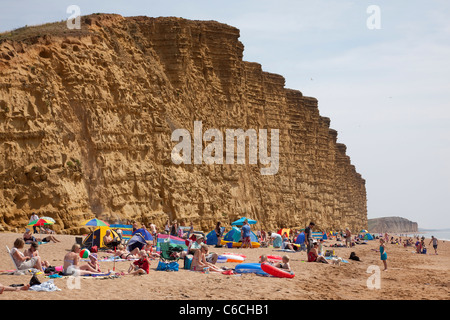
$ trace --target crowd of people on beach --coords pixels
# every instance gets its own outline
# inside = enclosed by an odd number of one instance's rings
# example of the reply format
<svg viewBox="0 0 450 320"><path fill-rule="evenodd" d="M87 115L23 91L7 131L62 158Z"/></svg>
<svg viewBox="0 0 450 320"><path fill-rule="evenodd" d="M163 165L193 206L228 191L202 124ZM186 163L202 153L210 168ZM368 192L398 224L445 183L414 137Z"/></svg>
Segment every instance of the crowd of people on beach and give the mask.
<svg viewBox="0 0 450 320"><path fill-rule="evenodd" d="M101 271L96 250L92 250L86 259L82 260L81 255L82 247L78 244L74 244L70 250L64 255L62 270L58 271L40 256L38 249L40 244L51 242L56 243L60 241L50 229L39 229L33 228L34 233L27 227L22 238L16 238L10 253L17 270L33 269L43 273L50 270L63 276L80 275L98 276L111 274L110 269L107 273ZM175 220L172 224L167 219L163 233L186 240L187 250L174 253L176 259L188 260L190 271L215 272L229 274L230 268L217 266L218 254L210 251L203 234L195 231L192 222L188 228L180 226ZM313 233L315 222L310 222L308 226L300 231L289 229L291 232L278 233L274 232L267 232L261 229L256 232L261 247L272 247L291 252L306 251L307 261L330 264L330 260L326 258L323 239L315 239ZM107 248L101 251L105 254L113 254L114 258L130 261L127 273L122 272L121 275L136 275L149 274L151 261L161 258L160 254L154 250L158 233L157 227L152 223L149 230L153 237L153 241L147 241L142 247L128 248L120 239L112 238L109 229L103 239L103 242ZM379 240L379 247L380 259L387 271L387 253L386 246L389 242L391 245L416 246L416 253L426 253L425 238L416 237L416 242L410 237L391 237L386 233L373 237ZM347 227L344 231L333 234L337 243L329 247L338 246L351 248L359 244L366 244L359 235L353 235ZM268 259L264 253L260 258L259 263L267 263L292 273L289 255L285 254L279 262L274 262ZM252 248L251 233L251 227L246 219L241 227L241 248ZM214 229L217 239L216 247L221 247L224 229L219 221ZM0 284L0 293L5 291L28 290L29 286L16 287L4 286ZM141 228L147 229L143 223L140 227L136 221L131 221L133 232ZM433 236L429 244L432 244L437 255L438 240ZM304 241L299 243L296 239L302 231L304 235ZM361 261L353 251L349 259ZM44 237L38 232L45 232ZM25 249L25 245L30 246Z"/></svg>

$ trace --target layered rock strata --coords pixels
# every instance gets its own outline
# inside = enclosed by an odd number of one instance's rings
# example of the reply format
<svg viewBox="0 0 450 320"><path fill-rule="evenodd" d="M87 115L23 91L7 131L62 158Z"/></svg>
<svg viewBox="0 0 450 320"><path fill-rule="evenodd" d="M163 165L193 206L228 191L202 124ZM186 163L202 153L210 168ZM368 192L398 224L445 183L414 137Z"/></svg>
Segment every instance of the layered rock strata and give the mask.
<svg viewBox="0 0 450 320"><path fill-rule="evenodd" d="M330 128L330 119L320 115L316 98L302 96L300 91L285 88L285 80L282 76L263 71L260 64L243 61L244 46L239 40L239 29L213 21L193 21L177 18L124 17L117 15L90 15L82 18L81 30L67 30L65 23L57 23L0 35L0 223L6 231L24 227L32 212L55 218L54 230L73 234L84 232L79 222L94 216L114 222L123 222L134 219L146 224L152 222L161 227L168 218L188 225L192 221L196 229L210 230L220 220L226 225L243 216L258 220L261 228L302 227L312 219L321 230L367 227L367 215L365 181L351 163L344 144L337 142L337 132ZM275 175L261 175L262 164L174 164L170 156L176 142L171 140L172 131L182 128L193 133L194 121L202 121L203 131L213 128L225 133L227 129L262 129L279 129L279 169Z"/></svg>

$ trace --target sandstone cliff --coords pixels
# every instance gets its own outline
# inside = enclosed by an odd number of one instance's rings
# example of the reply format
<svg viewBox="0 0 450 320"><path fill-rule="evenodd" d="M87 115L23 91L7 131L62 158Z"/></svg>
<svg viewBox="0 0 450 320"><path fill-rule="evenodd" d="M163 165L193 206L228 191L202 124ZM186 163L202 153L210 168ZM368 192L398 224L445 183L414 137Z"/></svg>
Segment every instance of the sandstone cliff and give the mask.
<svg viewBox="0 0 450 320"><path fill-rule="evenodd" d="M243 215L258 220L265 229L303 226L312 219L320 229L339 229L349 226L353 230L367 227L366 193L364 180L351 163L344 144L337 142L337 132L330 128L330 119L320 115L316 98L302 96L302 92L285 88L285 79L281 76L263 71L260 64L243 61L244 46L239 40L239 29L213 21L191 21L179 18L124 17L104 14L82 17L82 30L67 30L64 23L56 23L3 34L0 39L0 224L7 230L25 226L32 211L55 218L54 230L70 233L86 232L79 225L82 220L94 216L114 222L135 219L147 224L153 222L161 227L167 218L187 224L192 220L196 229L210 230L218 220L226 225ZM222 165L172 164L171 151L175 144L171 139L172 130L183 127L193 133L193 121L202 121L203 129L216 128L224 132L227 128L279 129L279 169L277 175L260 175L262 164Z"/></svg>
<svg viewBox="0 0 450 320"><path fill-rule="evenodd" d="M372 233L382 233L386 232L397 233L418 233L418 222L413 222L407 219L399 217L386 217L382 218L368 219L368 231Z"/></svg>

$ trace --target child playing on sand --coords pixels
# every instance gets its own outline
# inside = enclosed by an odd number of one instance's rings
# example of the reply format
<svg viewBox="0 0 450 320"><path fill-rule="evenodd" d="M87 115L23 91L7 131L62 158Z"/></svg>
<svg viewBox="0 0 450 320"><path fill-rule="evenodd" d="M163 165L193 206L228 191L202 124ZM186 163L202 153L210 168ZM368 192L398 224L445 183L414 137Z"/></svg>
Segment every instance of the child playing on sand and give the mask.
<svg viewBox="0 0 450 320"><path fill-rule="evenodd" d="M97 272L101 273L99 262L98 264L98 260L96 256L97 255L91 254L89 256L90 262L89 260L87 264L91 267L91 268Z"/></svg>
<svg viewBox="0 0 450 320"><path fill-rule="evenodd" d="M149 274L149 270L150 262L147 253L144 251L140 251L140 259L133 262L130 266L128 272L129 274L138 275L145 274Z"/></svg>

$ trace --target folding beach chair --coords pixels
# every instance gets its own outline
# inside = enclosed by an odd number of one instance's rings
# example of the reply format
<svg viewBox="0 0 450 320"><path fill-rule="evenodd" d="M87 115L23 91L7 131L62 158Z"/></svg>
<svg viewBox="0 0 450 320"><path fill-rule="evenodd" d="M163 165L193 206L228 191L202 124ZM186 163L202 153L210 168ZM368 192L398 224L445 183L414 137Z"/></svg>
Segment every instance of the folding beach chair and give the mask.
<svg viewBox="0 0 450 320"><path fill-rule="evenodd" d="M15 268L15 271L18 271L19 270L18 266L17 266L15 261L8 246L6 246L6 247L8 254L10 257L12 261Z"/></svg>
<svg viewBox="0 0 450 320"><path fill-rule="evenodd" d="M180 253L184 251L184 246L175 244L168 242L163 242L159 244L161 249L160 256L160 260L157 267L157 270L164 271L178 271L179 267L178 261L180 258Z"/></svg>

